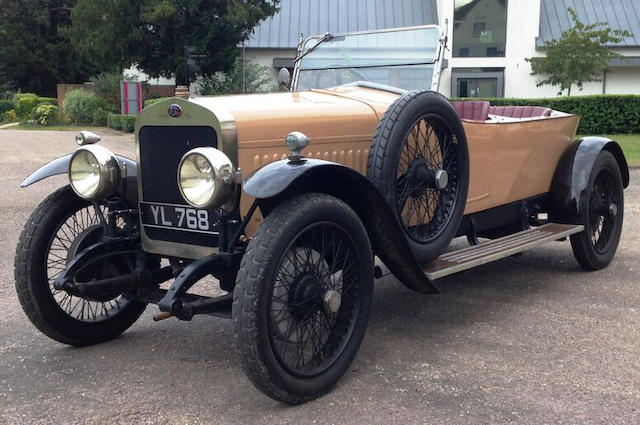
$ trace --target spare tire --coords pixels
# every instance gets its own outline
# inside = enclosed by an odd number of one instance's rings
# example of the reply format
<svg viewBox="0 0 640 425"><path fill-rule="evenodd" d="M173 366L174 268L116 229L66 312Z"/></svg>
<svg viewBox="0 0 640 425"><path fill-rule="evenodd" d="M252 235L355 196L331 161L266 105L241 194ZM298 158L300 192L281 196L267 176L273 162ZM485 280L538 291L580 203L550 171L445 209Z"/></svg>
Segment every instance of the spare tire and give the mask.
<svg viewBox="0 0 640 425"><path fill-rule="evenodd" d="M405 235L417 260L423 264L432 261L445 251L460 226L465 208L469 182L469 159L467 141L462 123L452 104L443 96L435 92L425 91L410 91L398 98L388 109L377 127L368 159L367 176L387 200L404 230Z"/></svg>

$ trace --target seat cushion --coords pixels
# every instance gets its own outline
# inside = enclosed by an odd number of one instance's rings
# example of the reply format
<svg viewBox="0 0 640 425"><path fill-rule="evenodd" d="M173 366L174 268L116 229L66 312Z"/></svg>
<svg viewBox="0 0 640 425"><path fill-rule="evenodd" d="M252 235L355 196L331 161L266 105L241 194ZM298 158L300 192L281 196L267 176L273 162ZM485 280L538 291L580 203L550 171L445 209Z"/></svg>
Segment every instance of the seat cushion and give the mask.
<svg viewBox="0 0 640 425"><path fill-rule="evenodd" d="M497 115L515 118L547 117L551 115L552 110L549 108L538 106L520 106L511 105L507 106L489 106L489 114Z"/></svg>
<svg viewBox="0 0 640 425"><path fill-rule="evenodd" d="M487 121L489 113L490 105L489 101L456 101L452 103L461 119L464 119L478 121Z"/></svg>

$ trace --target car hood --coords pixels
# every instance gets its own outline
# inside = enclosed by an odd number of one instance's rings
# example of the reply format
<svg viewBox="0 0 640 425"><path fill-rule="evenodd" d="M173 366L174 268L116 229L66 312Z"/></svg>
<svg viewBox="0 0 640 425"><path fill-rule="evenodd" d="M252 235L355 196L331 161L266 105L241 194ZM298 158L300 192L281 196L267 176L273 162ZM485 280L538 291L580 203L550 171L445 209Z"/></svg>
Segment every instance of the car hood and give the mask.
<svg viewBox="0 0 640 425"><path fill-rule="evenodd" d="M218 116L231 113L236 125L239 148L253 146L258 143L265 147L270 146L282 146L286 135L293 131L301 131L310 137L312 145L336 141L371 140L379 120L386 109L398 96L398 94L375 89L356 87L338 87L334 89L260 94L190 98L190 101L211 110Z"/></svg>

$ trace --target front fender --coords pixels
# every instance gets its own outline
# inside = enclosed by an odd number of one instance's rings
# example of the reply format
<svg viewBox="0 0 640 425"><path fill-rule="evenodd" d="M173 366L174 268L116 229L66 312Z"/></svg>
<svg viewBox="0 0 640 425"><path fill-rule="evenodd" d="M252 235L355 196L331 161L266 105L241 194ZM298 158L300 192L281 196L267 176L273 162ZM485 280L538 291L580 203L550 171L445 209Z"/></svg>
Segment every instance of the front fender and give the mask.
<svg viewBox="0 0 640 425"><path fill-rule="evenodd" d="M58 158L42 166L26 178L20 185L24 188L44 179L55 175L66 174L68 171L72 153ZM137 204L137 163L133 160L123 156L115 155L119 163L126 165L127 173L127 200L134 205Z"/></svg>
<svg viewBox="0 0 640 425"><path fill-rule="evenodd" d="M553 204L552 211L552 217L555 221L576 223L580 221L579 213L588 187L591 171L599 154L604 150L611 152L618 163L622 175L623 185L626 189L629 183L629 171L626 159L619 144L613 140L602 137L585 137L573 143L565 152L559 162L554 175L551 190Z"/></svg>
<svg viewBox="0 0 640 425"><path fill-rule="evenodd" d="M64 174L68 172L70 160L73 154L69 154L58 158L42 166L26 178L19 186L23 188L31 185L46 178L56 175ZM137 164L135 161L123 156L115 155L118 161L125 164L127 168L127 174L130 176L137 175Z"/></svg>
<svg viewBox="0 0 640 425"><path fill-rule="evenodd" d="M374 185L365 177L354 170L340 164L318 159L306 159L299 161L280 160L264 166L246 179L243 188L247 194L258 199L261 210L265 216L286 199L303 193L318 192L329 194L343 200L358 214L368 233L375 254L379 257L398 280L411 289L423 293L438 293L438 289L425 275L407 242L402 228L385 199Z"/></svg>

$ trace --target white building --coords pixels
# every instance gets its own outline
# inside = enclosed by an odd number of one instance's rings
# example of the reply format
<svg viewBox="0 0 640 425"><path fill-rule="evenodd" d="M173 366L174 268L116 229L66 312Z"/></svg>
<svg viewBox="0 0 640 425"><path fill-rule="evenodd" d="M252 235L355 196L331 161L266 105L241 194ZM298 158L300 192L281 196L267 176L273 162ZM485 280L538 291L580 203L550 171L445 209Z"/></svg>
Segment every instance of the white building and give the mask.
<svg viewBox="0 0 640 425"><path fill-rule="evenodd" d="M557 95L559 87L546 86L536 87L536 78L530 75L531 67L526 58L545 55L540 48L546 40L560 37L561 33L572 25L566 8L573 7L583 23L607 22L612 29L627 29L635 35L610 48L625 56L627 60L616 60L611 63L612 71L604 74L599 82L586 83L581 93L574 87L571 95L594 94L640 94L640 1L636 0L423 0L319 0L311 2L304 0L281 0L279 13L259 25L245 45L245 57L272 69L275 78L279 67L291 67L300 34L309 35L329 32L333 33L429 24L439 24L443 29L448 21L449 48L445 56L449 65L442 73L440 91L449 97L552 97Z"/></svg>

